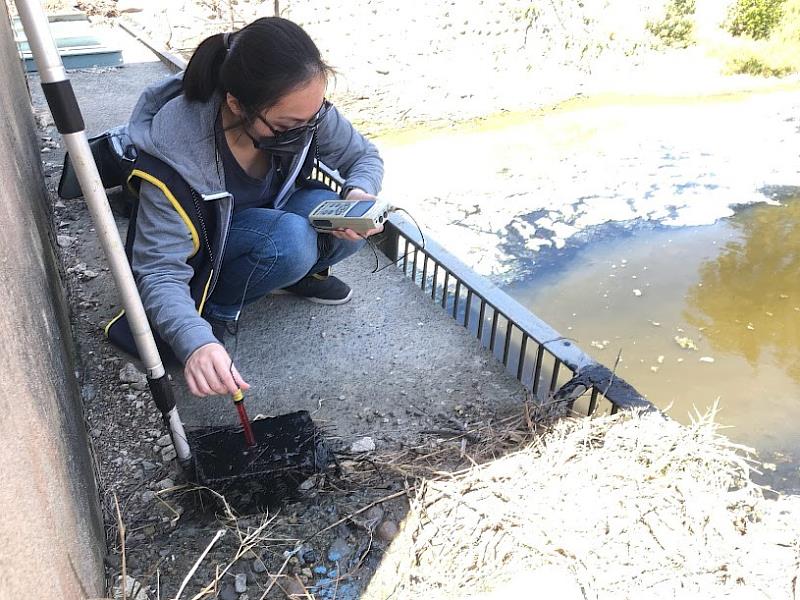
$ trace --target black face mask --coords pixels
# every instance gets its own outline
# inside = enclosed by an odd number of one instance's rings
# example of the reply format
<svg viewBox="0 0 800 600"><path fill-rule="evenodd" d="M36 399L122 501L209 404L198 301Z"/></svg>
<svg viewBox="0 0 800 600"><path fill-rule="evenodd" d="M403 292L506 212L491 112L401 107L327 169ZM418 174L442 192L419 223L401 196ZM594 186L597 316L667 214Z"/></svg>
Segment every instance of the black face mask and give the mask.
<svg viewBox="0 0 800 600"><path fill-rule="evenodd" d="M275 155L292 156L299 154L303 151L310 141L316 130L316 126L305 126L293 129L269 137L255 138L248 133L252 140L255 148L268 152Z"/></svg>
<svg viewBox="0 0 800 600"><path fill-rule="evenodd" d="M313 137L319 124L330 109L332 105L325 99L322 106L311 122L304 125L283 131L277 131L262 117L258 117L274 134L269 137L255 138L248 133L253 141L255 148L274 154L286 156L293 156L302 152Z"/></svg>

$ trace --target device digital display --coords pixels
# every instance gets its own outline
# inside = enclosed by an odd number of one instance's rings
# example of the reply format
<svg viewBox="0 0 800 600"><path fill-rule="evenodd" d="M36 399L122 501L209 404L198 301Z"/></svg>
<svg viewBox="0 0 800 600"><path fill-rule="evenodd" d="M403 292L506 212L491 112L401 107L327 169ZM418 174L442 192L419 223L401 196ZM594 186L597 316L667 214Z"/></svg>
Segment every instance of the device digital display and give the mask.
<svg viewBox="0 0 800 600"><path fill-rule="evenodd" d="M346 217L360 217L364 215L374 204L374 202L368 200L366 201L360 201L353 205L353 207L347 212Z"/></svg>

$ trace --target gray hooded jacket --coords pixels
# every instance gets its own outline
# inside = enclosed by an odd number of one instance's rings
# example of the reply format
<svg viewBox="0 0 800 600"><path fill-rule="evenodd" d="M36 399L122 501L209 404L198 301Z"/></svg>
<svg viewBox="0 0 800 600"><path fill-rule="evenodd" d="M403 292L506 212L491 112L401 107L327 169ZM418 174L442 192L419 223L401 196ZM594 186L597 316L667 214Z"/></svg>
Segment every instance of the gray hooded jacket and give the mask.
<svg viewBox="0 0 800 600"><path fill-rule="evenodd" d="M193 243L180 216L160 189L144 180L140 189L132 267L146 312L155 330L170 346L178 359L184 363L197 348L216 341L209 324L199 315L188 287L194 271L186 262L193 250ZM222 227L228 228L235 200L227 193L222 163L215 144L214 127L221 103L221 96L206 102L188 102L182 94L182 73L147 88L140 97L128 125L128 132L135 147L164 162L177 172L205 201L222 202L227 219L222 219ZM336 109L332 108L324 117L317 130L316 136L319 160L345 177L346 186L358 187L373 195L379 192L383 174L383 164L376 147L358 133ZM272 206L279 210L295 190L295 181L310 149L308 146L293 159ZM222 240L226 239L228 232L222 231Z"/></svg>

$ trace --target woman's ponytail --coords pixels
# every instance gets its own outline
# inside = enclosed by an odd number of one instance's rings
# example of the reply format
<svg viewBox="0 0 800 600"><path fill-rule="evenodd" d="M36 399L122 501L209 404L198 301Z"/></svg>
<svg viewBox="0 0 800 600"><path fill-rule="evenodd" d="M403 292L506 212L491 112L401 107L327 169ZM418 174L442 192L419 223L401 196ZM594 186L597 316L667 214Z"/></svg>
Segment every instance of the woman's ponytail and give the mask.
<svg viewBox="0 0 800 600"><path fill-rule="evenodd" d="M220 87L220 76L223 63L228 52L225 45L224 34L220 33L208 37L201 42L193 54L186 68L183 79L184 96L191 101L208 101Z"/></svg>
<svg viewBox="0 0 800 600"><path fill-rule="evenodd" d="M286 94L307 82L319 77L326 78L334 72L322 59L319 50L305 31L295 23L278 17L262 17L238 31L210 36L199 45L190 59L183 78L184 94L188 101L209 101L214 94L229 93L237 99L248 120L253 119L260 111L270 108Z"/></svg>

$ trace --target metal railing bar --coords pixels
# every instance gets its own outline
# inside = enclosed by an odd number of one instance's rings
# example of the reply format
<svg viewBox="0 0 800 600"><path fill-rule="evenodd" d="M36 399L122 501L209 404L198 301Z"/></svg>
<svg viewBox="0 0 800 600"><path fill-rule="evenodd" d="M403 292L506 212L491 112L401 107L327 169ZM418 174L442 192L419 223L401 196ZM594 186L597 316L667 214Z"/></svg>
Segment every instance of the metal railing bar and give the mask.
<svg viewBox="0 0 800 600"><path fill-rule="evenodd" d="M431 300L435 302L436 300L437 279L439 267L439 263L434 260L434 269L432 278L431 293Z"/></svg>
<svg viewBox="0 0 800 600"><path fill-rule="evenodd" d="M522 381L526 354L526 350L528 338L527 334L523 332L522 334L522 338L517 369L517 376L516 376L519 381Z"/></svg>
<svg viewBox="0 0 800 600"><path fill-rule="evenodd" d="M472 290L468 289L466 300L464 321L463 324L465 328L469 329L470 316L472 302L473 292Z"/></svg>
<svg viewBox="0 0 800 600"><path fill-rule="evenodd" d="M545 348L541 343L538 346L535 362L533 379L532 386L532 391L535 397L538 393L541 376L541 372L544 356L544 352Z"/></svg>
<svg viewBox="0 0 800 600"><path fill-rule="evenodd" d="M421 289L424 293L426 287L427 279L427 273L429 256L425 252L424 255L422 274Z"/></svg>
<svg viewBox="0 0 800 600"><path fill-rule="evenodd" d="M417 264L418 258L418 254L419 250L415 247L413 254L412 270L411 277L412 281L416 284Z"/></svg>
<svg viewBox="0 0 800 600"><path fill-rule="evenodd" d="M549 389L551 394L556 391L560 366L562 362L558 357L555 357L555 360Z"/></svg>
<svg viewBox="0 0 800 600"><path fill-rule="evenodd" d="M461 283L460 279L456 279L456 284L453 298L453 302L452 315L454 319L457 319L457 315L458 305L460 297L460 292L462 283Z"/></svg>
<svg viewBox="0 0 800 600"><path fill-rule="evenodd" d="M504 342L504 346L502 362L506 367L508 364L508 358L510 347L511 338L513 323L510 319L507 318L506 333Z"/></svg>
<svg viewBox="0 0 800 600"><path fill-rule="evenodd" d="M587 413L590 417L594 413L597 407L599 392L597 388L593 387Z"/></svg>
<svg viewBox="0 0 800 600"><path fill-rule="evenodd" d="M493 306L493 313L491 330L490 335L490 340L489 349L492 354L494 353L496 338L497 328L498 322L499 312L496 307Z"/></svg>
<svg viewBox="0 0 800 600"><path fill-rule="evenodd" d="M479 318L477 332L477 339L482 343L483 332L485 316L486 304L487 304L485 299L481 298L479 312Z"/></svg>
<svg viewBox="0 0 800 600"><path fill-rule="evenodd" d="M446 309L447 298L449 293L449 275L450 277L449 271L445 270L445 276L443 286L443 291L441 303L441 308Z"/></svg>
<svg viewBox="0 0 800 600"><path fill-rule="evenodd" d="M406 236L405 241L405 250L403 253L403 273L407 275L407 268L409 252L409 246L411 242Z"/></svg>

